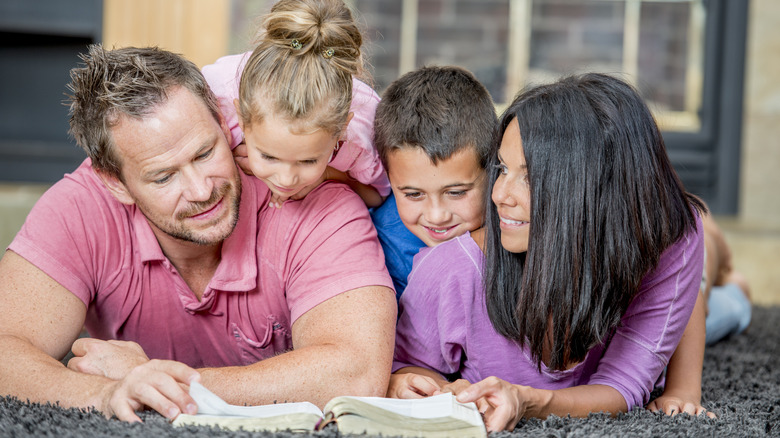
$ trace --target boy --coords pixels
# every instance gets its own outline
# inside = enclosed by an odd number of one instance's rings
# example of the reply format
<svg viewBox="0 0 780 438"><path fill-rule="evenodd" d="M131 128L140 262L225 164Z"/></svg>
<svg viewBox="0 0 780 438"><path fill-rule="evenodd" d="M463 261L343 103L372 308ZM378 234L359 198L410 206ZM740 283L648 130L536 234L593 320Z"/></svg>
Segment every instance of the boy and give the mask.
<svg viewBox="0 0 780 438"><path fill-rule="evenodd" d="M375 145L389 177L393 192L383 205L371 213L399 299L405 288L413 257L423 247L436 245L481 227L484 219L484 194L487 184L485 172L497 119L493 102L487 90L469 71L456 67L424 67L395 80L386 91L377 109L375 120Z"/></svg>

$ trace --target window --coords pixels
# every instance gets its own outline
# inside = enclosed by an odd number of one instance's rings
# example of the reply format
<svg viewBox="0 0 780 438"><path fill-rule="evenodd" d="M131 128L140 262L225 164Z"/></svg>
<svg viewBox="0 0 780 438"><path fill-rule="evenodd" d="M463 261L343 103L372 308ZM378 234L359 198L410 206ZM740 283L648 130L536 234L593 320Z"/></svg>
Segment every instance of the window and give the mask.
<svg viewBox="0 0 780 438"><path fill-rule="evenodd" d="M619 75L637 87L653 111L663 131L670 157L687 189L702 197L715 213L736 213L737 204L743 73L747 14L747 2L722 0L398 0L394 1L346 0L363 26L366 38L365 50L371 65L377 91L381 92L389 83L405 72L430 64L454 64L470 69L489 90L500 112L523 86L530 83L548 82L563 75L586 71L596 71ZM234 11L232 29L247 29L247 7L258 14L269 10L272 0L232 0ZM246 30L232 39L246 41Z"/></svg>
<svg viewBox="0 0 780 438"><path fill-rule="evenodd" d="M406 0L390 2L366 0L350 0L366 28L368 55L373 65L376 85L379 92L402 73L426 64L455 64L469 69L486 85L500 111L524 85L531 83L547 82L566 74L589 71L617 74L637 87L653 111L663 131L670 156L687 189L701 196L715 213L736 213L737 201L747 3L722 0Z"/></svg>

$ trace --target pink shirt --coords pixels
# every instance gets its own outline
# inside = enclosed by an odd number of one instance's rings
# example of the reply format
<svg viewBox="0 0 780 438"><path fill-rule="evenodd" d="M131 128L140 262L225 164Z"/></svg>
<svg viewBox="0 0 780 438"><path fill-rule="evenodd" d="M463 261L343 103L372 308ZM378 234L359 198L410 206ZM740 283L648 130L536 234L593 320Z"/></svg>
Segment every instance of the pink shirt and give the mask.
<svg viewBox="0 0 780 438"><path fill-rule="evenodd" d="M123 205L112 197L92 169L88 158L81 166L47 191L35 206L9 248L45 272L87 305L86 326L91 336L103 339L131 340L139 343L151 358L179 360L193 367L247 365L291 349L291 327L298 317L328 299L348 290L373 285L393 287L385 268L382 250L364 204L348 187L338 183L324 183L299 202L285 203L281 209L268 208L269 190L260 180L242 175L242 193L238 225L222 245L222 260L199 302L163 253L146 219L136 207Z"/></svg>
<svg viewBox="0 0 780 438"><path fill-rule="evenodd" d="M373 186L383 196L388 196L391 190L389 181L373 143L373 128L375 112L380 99L376 92L366 84L353 78L352 102L350 108L353 116L346 130L346 137L329 165L337 170L348 173L351 177L364 184ZM238 122L238 116L233 101L239 97L239 85L242 72L251 52L247 53L222 57L213 64L203 67L202 71L219 102L220 109L232 133L231 147L237 146L244 138Z"/></svg>

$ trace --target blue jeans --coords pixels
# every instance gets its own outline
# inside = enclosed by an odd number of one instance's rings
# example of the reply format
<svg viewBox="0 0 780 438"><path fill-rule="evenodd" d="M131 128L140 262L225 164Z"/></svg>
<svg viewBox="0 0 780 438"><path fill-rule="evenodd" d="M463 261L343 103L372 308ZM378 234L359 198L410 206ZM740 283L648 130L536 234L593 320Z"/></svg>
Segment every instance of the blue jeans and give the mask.
<svg viewBox="0 0 780 438"><path fill-rule="evenodd" d="M736 284L729 283L723 286L716 286L712 287L708 303L708 314L706 318L706 345L711 345L728 336L739 334L747 328L750 322L752 313L751 303Z"/></svg>

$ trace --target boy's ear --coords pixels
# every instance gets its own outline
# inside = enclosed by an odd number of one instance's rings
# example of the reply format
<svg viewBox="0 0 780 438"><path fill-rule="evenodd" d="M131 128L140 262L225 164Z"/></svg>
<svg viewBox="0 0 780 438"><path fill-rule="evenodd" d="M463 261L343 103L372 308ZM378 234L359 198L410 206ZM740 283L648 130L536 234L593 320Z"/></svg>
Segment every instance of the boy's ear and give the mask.
<svg viewBox="0 0 780 438"><path fill-rule="evenodd" d="M122 181L120 181L118 177L111 175L103 171L95 170L100 179L115 199L121 203L127 205L132 205L136 203L133 198Z"/></svg>

